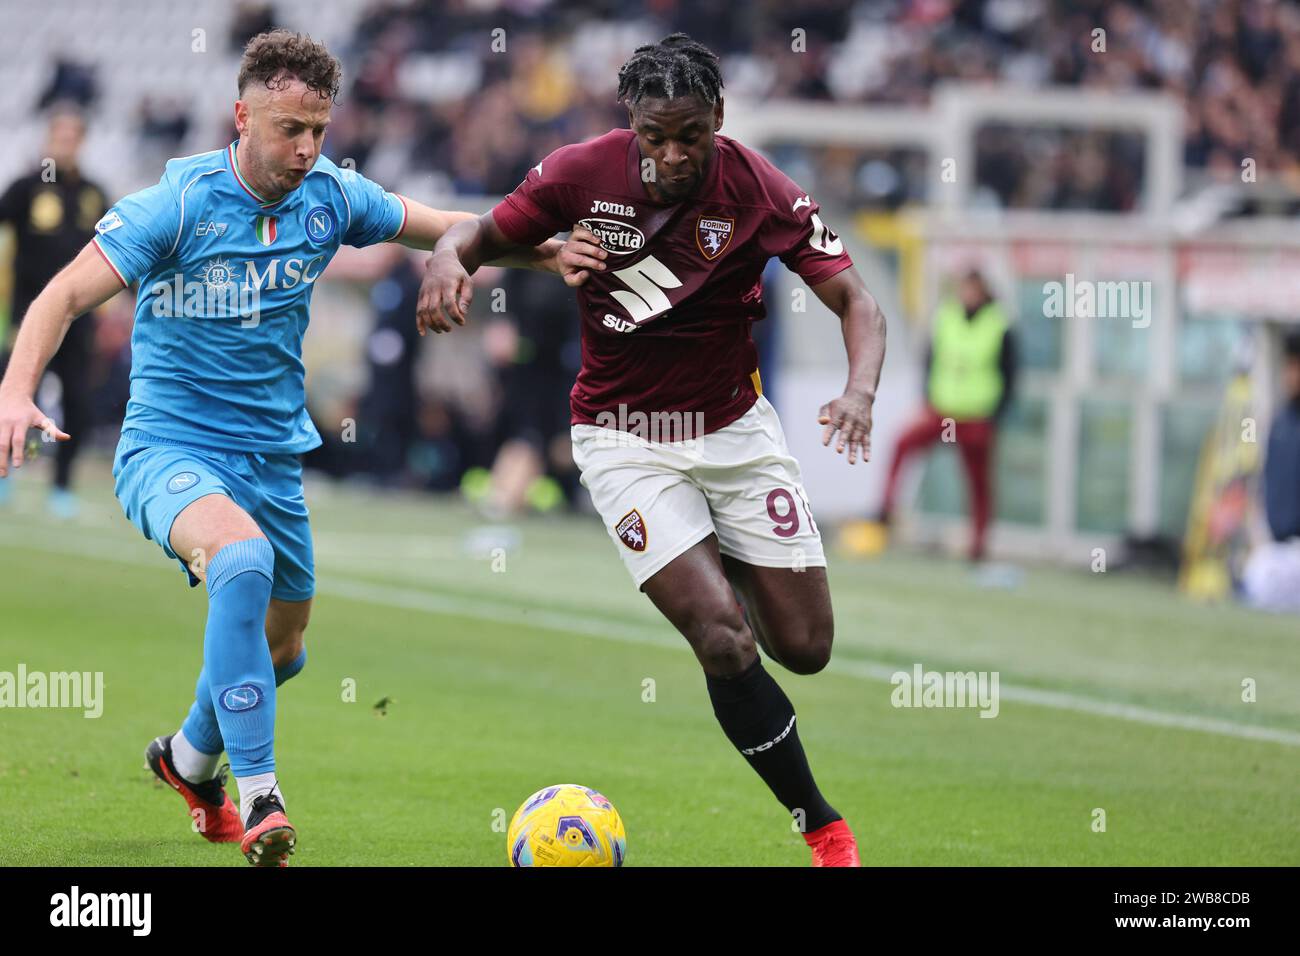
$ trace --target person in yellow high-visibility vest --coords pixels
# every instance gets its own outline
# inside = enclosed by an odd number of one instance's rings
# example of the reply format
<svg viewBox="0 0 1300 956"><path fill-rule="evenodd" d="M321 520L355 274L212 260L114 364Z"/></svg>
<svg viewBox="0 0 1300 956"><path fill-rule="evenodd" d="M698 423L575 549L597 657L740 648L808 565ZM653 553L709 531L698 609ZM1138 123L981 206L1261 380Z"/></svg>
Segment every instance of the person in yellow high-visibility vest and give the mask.
<svg viewBox="0 0 1300 956"><path fill-rule="evenodd" d="M973 269L960 278L957 298L945 300L936 311L933 337L926 356L925 404L900 436L890 466L880 518L887 525L892 517L901 468L908 457L941 439L957 444L968 480L973 531L969 555L975 561L985 556L986 532L992 509L992 457L996 425L1011 400L1017 367L1015 339L1004 311L994 298L982 273Z"/></svg>

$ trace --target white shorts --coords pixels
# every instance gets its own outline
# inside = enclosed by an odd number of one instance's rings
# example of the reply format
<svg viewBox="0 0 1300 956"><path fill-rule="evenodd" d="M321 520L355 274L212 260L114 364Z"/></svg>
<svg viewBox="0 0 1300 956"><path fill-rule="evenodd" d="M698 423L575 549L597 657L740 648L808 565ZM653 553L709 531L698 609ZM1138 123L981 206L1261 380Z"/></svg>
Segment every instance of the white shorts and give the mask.
<svg viewBox="0 0 1300 956"><path fill-rule="evenodd" d="M823 548L802 483L799 465L789 453L777 414L767 398L761 397L740 419L717 431L684 441L652 442L632 432L583 424L571 426L574 459L581 471L581 478L638 588L676 557L712 533L716 533L721 553L751 565L797 569L826 566Z"/></svg>

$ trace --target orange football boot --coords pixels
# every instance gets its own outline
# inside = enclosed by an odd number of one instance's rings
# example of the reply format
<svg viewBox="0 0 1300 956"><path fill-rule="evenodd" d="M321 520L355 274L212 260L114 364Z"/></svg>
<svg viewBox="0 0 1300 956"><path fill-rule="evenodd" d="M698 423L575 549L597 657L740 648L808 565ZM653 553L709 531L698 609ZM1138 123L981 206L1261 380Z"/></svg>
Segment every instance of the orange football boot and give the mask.
<svg viewBox="0 0 1300 956"><path fill-rule="evenodd" d="M842 818L804 835L805 840L812 850L812 866L817 867L862 867L854 835L845 821Z"/></svg>
<svg viewBox="0 0 1300 956"><path fill-rule="evenodd" d="M196 784L185 779L176 770L173 763L171 742L174 735L156 737L148 747L145 754L148 765L157 776L181 795L188 805L191 818L198 823L198 830L208 841L216 843L240 841L245 832L236 806L223 790L227 775L225 767L212 780Z"/></svg>
<svg viewBox="0 0 1300 956"><path fill-rule="evenodd" d="M287 866L289 856L295 852L296 832L287 819L281 800L273 792L254 797L240 848L250 863L258 867Z"/></svg>

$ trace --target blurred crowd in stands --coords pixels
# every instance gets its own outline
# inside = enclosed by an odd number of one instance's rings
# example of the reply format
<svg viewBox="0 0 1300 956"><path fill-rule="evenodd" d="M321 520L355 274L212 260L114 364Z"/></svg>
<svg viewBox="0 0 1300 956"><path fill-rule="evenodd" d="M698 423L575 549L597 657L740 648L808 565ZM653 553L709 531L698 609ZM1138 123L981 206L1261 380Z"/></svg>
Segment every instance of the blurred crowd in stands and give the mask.
<svg viewBox="0 0 1300 956"><path fill-rule="evenodd" d="M682 29L721 53L728 92L749 97L885 104L924 104L940 81L1168 91L1184 102L1187 167L1239 180L1243 158L1300 184L1300 5L1272 0L872 0L868 2L761 0L738 7L726 0L625 0L482 2L376 2L361 21L346 55L352 78L330 149L394 176L407 169L441 178L455 191L496 195L512 190L528 167L559 144L596 135L624 121L613 101L617 66L634 43ZM1134 208L1140 187L1141 140L1133 135L1065 130L1011 131L989 127L979 139L979 175L985 201L1006 207L1123 210ZM888 207L925 199L925 168L894 152L825 151L811 160L845 204ZM508 56L494 51L487 38L502 28ZM252 28L272 19L250 14Z"/></svg>
<svg viewBox="0 0 1300 956"><path fill-rule="evenodd" d="M924 105L942 81L1170 92L1183 104L1186 129L1184 159L1193 179L1240 181L1242 159L1253 159L1260 174L1300 197L1300 4L1268 0L759 0L741 5L725 0L374 0L340 44L327 25L286 24L328 38L345 65L345 83L325 147L333 160L349 159L371 179L418 196L501 195L511 191L538 160L557 147L627 123L615 100L617 69L635 46L681 29L720 52L727 94L762 99ZM370 357L373 384L356 402L377 425L367 439L375 448L398 442L401 454L361 456L385 480L400 480L417 460L419 481L445 488L514 437L535 451L532 471L555 469L549 439L563 430L564 391L538 422L501 421L485 432L463 426L453 406L426 407L412 419L415 342L402 322L416 281L407 262L394 260L374 305L376 324ZM994 207L1122 211L1136 208L1142 189L1142 136L1132 132L1002 126L982 128L976 143L977 202ZM920 150L780 147L770 150L778 164L835 210L891 209L926 201L931 170ZM229 89L199 103L162 90L137 105L138 160L154 176L166 157L213 148L201 110L229 112ZM572 343L533 341L550 334L515 313L513 338L499 330L484 341L504 395L535 374L570 379L576 365ZM106 65L58 61L36 107L73 100L94 124L98 71ZM241 2L224 43L233 63L249 37L280 23L274 3ZM360 465L355 449L325 449L320 466L343 474ZM570 298L555 303L552 318L577 334ZM108 420L120 415L119 401L99 405ZM390 374L406 380L390 388L379 379ZM517 367L545 363L545 373ZM102 332L121 346L121 332ZM402 430L418 420L419 435Z"/></svg>
<svg viewBox="0 0 1300 956"><path fill-rule="evenodd" d="M679 29L719 51L729 93L759 98L923 106L942 81L1169 92L1184 104L1186 166L1208 179L1239 180L1243 158L1300 190L1300 5L1286 0L761 0L740 5L724 0L375 0L340 50L348 79L328 147L333 158L350 157L381 182L424 176L435 192L499 195L513 188L530 165L558 145L596 135L624 121L613 99L617 67L634 46ZM979 138L978 167L982 203L1013 208L1128 210L1140 192L1141 140L1122 133L988 127ZM871 151L843 154L809 157L846 204L885 209L926 200L926 169L903 152ZM192 105L154 97L139 105L139 135L149 157L184 144ZM274 3L241 2L228 40L232 54L252 35L277 23ZM94 70L66 61L43 99L93 100Z"/></svg>

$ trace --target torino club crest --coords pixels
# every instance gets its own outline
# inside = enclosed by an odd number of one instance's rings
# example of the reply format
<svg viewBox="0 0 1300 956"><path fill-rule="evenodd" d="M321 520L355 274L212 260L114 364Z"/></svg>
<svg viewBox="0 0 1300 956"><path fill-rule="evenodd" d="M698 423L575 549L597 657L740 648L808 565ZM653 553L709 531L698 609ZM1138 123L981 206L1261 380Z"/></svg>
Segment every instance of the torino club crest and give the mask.
<svg viewBox="0 0 1300 956"><path fill-rule="evenodd" d="M734 230L734 219L702 216L698 219L696 237L698 246L707 259L713 260L719 257L729 244Z"/></svg>
<svg viewBox="0 0 1300 956"><path fill-rule="evenodd" d="M640 552L645 551L647 535L645 524L638 510L634 509L621 518L615 528L616 533L621 541L633 551Z"/></svg>

